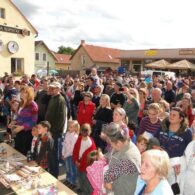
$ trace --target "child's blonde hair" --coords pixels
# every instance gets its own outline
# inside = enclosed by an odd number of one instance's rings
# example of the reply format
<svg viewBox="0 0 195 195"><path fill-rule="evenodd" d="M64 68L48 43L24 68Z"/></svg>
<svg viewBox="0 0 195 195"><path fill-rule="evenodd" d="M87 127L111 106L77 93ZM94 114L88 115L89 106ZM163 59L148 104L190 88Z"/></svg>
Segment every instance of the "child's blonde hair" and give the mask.
<svg viewBox="0 0 195 195"><path fill-rule="evenodd" d="M79 134L80 130L80 126L77 120L69 120L68 123L68 127L72 124L75 132L78 134Z"/></svg>

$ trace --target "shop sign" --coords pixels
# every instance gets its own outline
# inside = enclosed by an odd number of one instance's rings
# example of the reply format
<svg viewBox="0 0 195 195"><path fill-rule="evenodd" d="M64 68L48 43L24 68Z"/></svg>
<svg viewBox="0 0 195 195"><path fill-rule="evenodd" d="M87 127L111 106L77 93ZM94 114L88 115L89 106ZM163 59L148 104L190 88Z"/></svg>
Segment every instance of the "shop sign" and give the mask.
<svg viewBox="0 0 195 195"><path fill-rule="evenodd" d="M183 49L181 50L179 50L179 55L195 55L195 51L191 49L190 50L188 49L184 49L186 50Z"/></svg>
<svg viewBox="0 0 195 195"><path fill-rule="evenodd" d="M29 31L25 29L19 29L11 27L0 25L0 31L11 33L20 34L24 36L29 36L30 35L30 31Z"/></svg>
<svg viewBox="0 0 195 195"><path fill-rule="evenodd" d="M157 50L148 50L146 51L145 51L144 55L147 56L156 56L157 54Z"/></svg>

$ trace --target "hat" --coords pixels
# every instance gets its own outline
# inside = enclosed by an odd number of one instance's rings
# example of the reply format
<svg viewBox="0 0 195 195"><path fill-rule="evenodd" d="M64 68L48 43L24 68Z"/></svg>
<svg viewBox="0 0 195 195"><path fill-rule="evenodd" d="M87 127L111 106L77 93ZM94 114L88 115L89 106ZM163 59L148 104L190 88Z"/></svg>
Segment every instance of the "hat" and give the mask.
<svg viewBox="0 0 195 195"><path fill-rule="evenodd" d="M93 98L93 93L91 92L86 92L82 95L85 97L86 96L92 98Z"/></svg>
<svg viewBox="0 0 195 195"><path fill-rule="evenodd" d="M57 88L61 89L61 84L59 82L55 82L55 81L51 83L50 83L49 87Z"/></svg>
<svg viewBox="0 0 195 195"><path fill-rule="evenodd" d="M121 83L117 81L117 82L114 83L120 88L122 88L122 84Z"/></svg>

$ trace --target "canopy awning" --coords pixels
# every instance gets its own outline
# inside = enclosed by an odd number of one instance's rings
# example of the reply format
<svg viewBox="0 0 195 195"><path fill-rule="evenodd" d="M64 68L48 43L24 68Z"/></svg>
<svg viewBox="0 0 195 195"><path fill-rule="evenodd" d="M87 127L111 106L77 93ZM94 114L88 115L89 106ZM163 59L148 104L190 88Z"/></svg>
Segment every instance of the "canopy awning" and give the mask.
<svg viewBox="0 0 195 195"><path fill-rule="evenodd" d="M159 69L166 69L170 63L167 61L163 59L161 60L159 60L145 65L146 68Z"/></svg>
<svg viewBox="0 0 195 195"><path fill-rule="evenodd" d="M169 69L174 69L189 70L187 69L195 70L195 64L192 63L187 60L182 60L171 64L166 67Z"/></svg>

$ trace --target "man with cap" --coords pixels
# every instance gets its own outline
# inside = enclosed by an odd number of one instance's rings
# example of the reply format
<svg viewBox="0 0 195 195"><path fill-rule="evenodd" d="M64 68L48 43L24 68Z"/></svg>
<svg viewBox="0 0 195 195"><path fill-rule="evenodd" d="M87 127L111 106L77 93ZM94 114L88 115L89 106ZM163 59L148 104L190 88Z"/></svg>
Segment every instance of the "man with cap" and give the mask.
<svg viewBox="0 0 195 195"><path fill-rule="evenodd" d="M123 91L122 84L120 82L116 82L114 86L114 93L112 94L110 102L111 102L111 108L114 109L117 107L123 107L123 105L126 99L125 95L121 92Z"/></svg>
<svg viewBox="0 0 195 195"><path fill-rule="evenodd" d="M61 84L58 82L51 82L49 86L50 90L51 98L48 105L46 113L45 120L49 121L51 125L51 127L50 131L54 140L55 158L55 165L53 169L49 171L57 178L59 174L59 147L60 139L62 136L62 135L64 128L66 117L66 105L64 97L60 94L61 88Z"/></svg>

